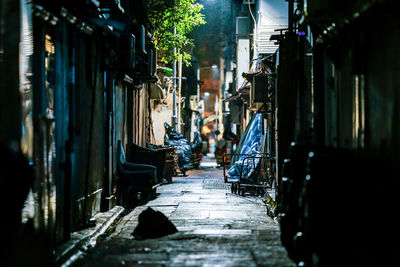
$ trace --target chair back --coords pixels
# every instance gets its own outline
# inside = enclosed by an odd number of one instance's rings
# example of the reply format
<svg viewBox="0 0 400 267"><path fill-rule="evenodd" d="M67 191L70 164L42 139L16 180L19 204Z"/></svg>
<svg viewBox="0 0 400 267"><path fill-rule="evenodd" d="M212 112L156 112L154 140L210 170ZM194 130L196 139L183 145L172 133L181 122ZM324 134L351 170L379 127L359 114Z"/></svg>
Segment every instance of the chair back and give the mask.
<svg viewBox="0 0 400 267"><path fill-rule="evenodd" d="M118 146L117 144L118 150L118 155L120 163L122 163L122 164L126 162L126 159L124 150L121 140L118 140Z"/></svg>

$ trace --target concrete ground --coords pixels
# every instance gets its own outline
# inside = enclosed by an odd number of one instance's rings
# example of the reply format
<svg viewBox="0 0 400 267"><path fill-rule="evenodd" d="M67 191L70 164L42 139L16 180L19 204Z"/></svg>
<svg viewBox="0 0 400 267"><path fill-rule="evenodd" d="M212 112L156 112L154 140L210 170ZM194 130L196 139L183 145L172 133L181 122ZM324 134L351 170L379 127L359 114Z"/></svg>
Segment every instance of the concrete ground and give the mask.
<svg viewBox="0 0 400 267"><path fill-rule="evenodd" d="M241 197L230 193L229 186L223 183L223 176L222 169L215 168L212 161L206 159L199 170L187 171L188 177L174 177L172 184L163 185L157 189L158 197L143 206L139 206L123 217L102 236L97 241L97 245L81 255L79 260L75 262L73 266L134 266L138 265L159 266L296 266L288 257L285 249L280 242L280 233L278 224L267 215L266 207L254 197ZM175 225L180 232L162 238L142 240L137 240L131 235L137 224L139 214L149 206L165 214Z"/></svg>

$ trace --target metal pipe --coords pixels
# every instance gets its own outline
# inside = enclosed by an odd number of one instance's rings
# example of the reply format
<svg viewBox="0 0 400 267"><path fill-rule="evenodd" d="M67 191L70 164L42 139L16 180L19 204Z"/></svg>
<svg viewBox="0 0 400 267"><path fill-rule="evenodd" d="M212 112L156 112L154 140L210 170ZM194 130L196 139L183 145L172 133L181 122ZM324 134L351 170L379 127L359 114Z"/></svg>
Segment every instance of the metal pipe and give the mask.
<svg viewBox="0 0 400 267"><path fill-rule="evenodd" d="M179 50L179 57L178 74L178 95L178 106L177 121L178 131L181 132L181 99L182 81L182 57Z"/></svg>
<svg viewBox="0 0 400 267"><path fill-rule="evenodd" d="M198 106L197 110L199 111L200 95L200 82L199 84L200 78L200 68L197 68L197 108Z"/></svg>
<svg viewBox="0 0 400 267"><path fill-rule="evenodd" d="M174 130L177 130L176 123L177 125L177 119L176 100L176 89L177 85L176 82L177 72L177 68L176 61L174 61L173 64L173 112L172 121L171 123ZM174 55L176 55L176 47L174 47ZM174 29L174 33L176 36L176 26Z"/></svg>
<svg viewBox="0 0 400 267"><path fill-rule="evenodd" d="M294 6L294 2L293 0L289 0L288 3L288 30L289 32L293 32L293 18Z"/></svg>

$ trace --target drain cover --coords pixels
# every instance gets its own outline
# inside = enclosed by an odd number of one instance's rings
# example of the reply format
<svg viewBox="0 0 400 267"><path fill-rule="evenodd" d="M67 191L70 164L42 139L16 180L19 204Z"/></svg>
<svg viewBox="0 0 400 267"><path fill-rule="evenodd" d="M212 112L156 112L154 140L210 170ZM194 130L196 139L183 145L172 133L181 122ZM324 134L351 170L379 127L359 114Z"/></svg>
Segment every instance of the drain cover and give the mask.
<svg viewBox="0 0 400 267"><path fill-rule="evenodd" d="M208 180L203 180L203 181L202 185L203 189L213 189L226 190L230 190L230 184L226 184L222 179L206 179Z"/></svg>

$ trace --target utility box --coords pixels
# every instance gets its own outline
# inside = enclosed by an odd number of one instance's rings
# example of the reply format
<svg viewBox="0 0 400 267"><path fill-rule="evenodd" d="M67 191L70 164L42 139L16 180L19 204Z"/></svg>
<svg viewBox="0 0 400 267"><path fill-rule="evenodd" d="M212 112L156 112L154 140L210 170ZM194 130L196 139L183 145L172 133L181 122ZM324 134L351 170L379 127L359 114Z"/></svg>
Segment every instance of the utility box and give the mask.
<svg viewBox="0 0 400 267"><path fill-rule="evenodd" d="M149 47L147 55L148 55L148 75L153 76L154 76L156 72L157 62L157 52L156 48L154 44L150 44Z"/></svg>
<svg viewBox="0 0 400 267"><path fill-rule="evenodd" d="M120 58L119 63L120 61L120 67L125 70L133 70L135 66L135 37L133 34L127 33L129 34L121 34L120 41L120 47L119 52Z"/></svg>
<svg viewBox="0 0 400 267"><path fill-rule="evenodd" d="M237 17L236 20L236 40L240 39L241 37L248 38L249 38L250 30L250 22L249 17Z"/></svg>
<svg viewBox="0 0 400 267"><path fill-rule="evenodd" d="M140 53L145 55L147 54L146 47L146 30L144 26L142 24L139 29L138 44L138 49Z"/></svg>
<svg viewBox="0 0 400 267"><path fill-rule="evenodd" d="M253 77L250 89L250 104L249 109L252 110L257 110L267 101L268 87L268 76L260 75Z"/></svg>

